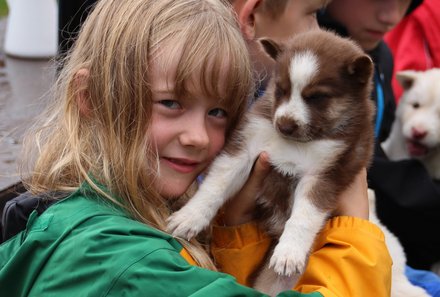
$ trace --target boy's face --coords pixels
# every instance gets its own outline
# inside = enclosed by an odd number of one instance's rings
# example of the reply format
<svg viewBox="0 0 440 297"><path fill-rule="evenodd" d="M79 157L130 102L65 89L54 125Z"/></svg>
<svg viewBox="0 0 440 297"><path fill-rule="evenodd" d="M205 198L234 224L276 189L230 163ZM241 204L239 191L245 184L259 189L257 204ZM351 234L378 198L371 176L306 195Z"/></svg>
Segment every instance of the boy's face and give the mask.
<svg viewBox="0 0 440 297"><path fill-rule="evenodd" d="M253 61L256 72L260 75L259 79L262 81L266 80L273 67L273 62L261 48L258 42L258 38L269 38L279 42L285 42L296 34L319 28L316 17L316 13L324 6L327 0L287 0L286 4L283 11L279 15L275 17L261 7L263 1L278 1L276 0L232 0L231 2L238 16L242 31L249 44L250 54Z"/></svg>
<svg viewBox="0 0 440 297"><path fill-rule="evenodd" d="M333 0L326 9L327 9L332 17L346 27L349 35L366 51L373 50L379 43L385 34L398 24L405 14L410 4L411 0Z"/></svg>
<svg viewBox="0 0 440 297"><path fill-rule="evenodd" d="M284 42L295 34L304 32L318 28L316 16L317 11L322 8L325 1L321 0L288 0L285 8L281 15L274 18L266 13L257 8L255 14L255 37L258 38L266 37L274 40L278 42ZM265 0L268 1L275 1L273 0Z"/></svg>

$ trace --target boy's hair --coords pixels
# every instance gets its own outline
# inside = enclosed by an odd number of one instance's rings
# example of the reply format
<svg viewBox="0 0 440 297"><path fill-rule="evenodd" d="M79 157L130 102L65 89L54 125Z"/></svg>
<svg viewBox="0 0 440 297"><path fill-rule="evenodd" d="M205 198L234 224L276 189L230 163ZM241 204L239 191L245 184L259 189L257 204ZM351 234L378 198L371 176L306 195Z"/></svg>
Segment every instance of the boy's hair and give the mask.
<svg viewBox="0 0 440 297"><path fill-rule="evenodd" d="M262 0L259 5L258 9L260 9L274 19L278 17L283 14L286 8L288 1L310 1L308 0ZM324 8L328 3L332 1L333 0L322 0L322 4ZM231 4L237 0L228 0Z"/></svg>
<svg viewBox="0 0 440 297"><path fill-rule="evenodd" d="M276 18L280 16L285 10L288 1L291 1L289 0L263 0L260 5L261 9L269 14L272 18ZM299 1L297 0L296 0L294 1Z"/></svg>
<svg viewBox="0 0 440 297"><path fill-rule="evenodd" d="M266 11L274 18L275 18L282 14L282 13L285 9L286 5L289 0L262 0L260 4L259 3L260 8L264 11ZM233 3L237 0L228 0L229 3Z"/></svg>
<svg viewBox="0 0 440 297"><path fill-rule="evenodd" d="M55 86L54 104L42 118L43 122L28 136L36 136L36 144L28 144L27 149L38 149L37 156L28 184L33 193L52 191L73 192L85 181L110 200L126 208L133 217L164 231L169 213L167 201L156 192L152 186L157 175L158 158L149 136L149 128L151 124L152 104L150 63L165 48L174 48L182 53L177 68L175 94L177 98L188 95L188 84L199 86L206 95L223 101L230 119L228 131L234 128L247 106L247 100L253 89L253 80L248 51L230 7L216 0L100 0L84 24L76 42L68 56ZM81 69L88 69L88 75L84 81L78 74ZM79 102L80 94L87 97L85 102ZM86 106L87 113L81 110L81 105ZM30 151L28 156L35 155Z"/></svg>

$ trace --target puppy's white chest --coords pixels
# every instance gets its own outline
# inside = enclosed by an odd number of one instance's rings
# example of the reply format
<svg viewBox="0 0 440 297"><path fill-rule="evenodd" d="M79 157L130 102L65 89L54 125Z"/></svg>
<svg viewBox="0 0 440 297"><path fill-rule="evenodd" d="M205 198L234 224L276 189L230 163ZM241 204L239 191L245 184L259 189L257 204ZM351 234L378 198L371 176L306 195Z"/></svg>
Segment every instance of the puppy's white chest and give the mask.
<svg viewBox="0 0 440 297"><path fill-rule="evenodd" d="M295 175L316 174L320 172L332 164L345 147L344 141L322 139L324 140L314 140L307 142L297 142L293 140L282 137L275 129L269 120L260 118L252 119L249 128L253 131L258 131L258 133L251 133L251 142L250 140L248 150L258 150L258 152L265 151L269 154L272 165L282 173L291 176Z"/></svg>

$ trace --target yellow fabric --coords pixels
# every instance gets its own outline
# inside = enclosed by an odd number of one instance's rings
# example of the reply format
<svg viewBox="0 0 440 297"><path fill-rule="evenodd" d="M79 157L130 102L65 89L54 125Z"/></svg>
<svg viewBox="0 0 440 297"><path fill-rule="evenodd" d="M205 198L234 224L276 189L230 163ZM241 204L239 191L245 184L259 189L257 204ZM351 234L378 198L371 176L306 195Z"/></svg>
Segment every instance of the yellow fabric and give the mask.
<svg viewBox="0 0 440 297"><path fill-rule="evenodd" d="M368 221L352 217L335 217L328 222L317 238L305 272L294 289L302 293L319 292L325 296L331 297L336 296L373 296L377 297L390 296L391 280L391 269L392 261L384 241L384 236L381 230L375 225ZM235 276L239 283L250 286L250 276L259 266L271 243L271 239L261 231L256 223L250 223L235 227L215 227L211 250L219 270Z"/></svg>
<svg viewBox="0 0 440 297"><path fill-rule="evenodd" d="M235 227L226 227L214 226L213 231L213 240L211 246L211 252L217 268L221 271L233 275L239 283L247 286L251 286L251 278L253 272L257 270L272 242L271 238L266 235L258 226L255 221Z"/></svg>
<svg viewBox="0 0 440 297"><path fill-rule="evenodd" d="M182 248L181 252L180 250L180 254L189 264L194 266L198 266L198 265L191 255L189 253L185 248Z"/></svg>

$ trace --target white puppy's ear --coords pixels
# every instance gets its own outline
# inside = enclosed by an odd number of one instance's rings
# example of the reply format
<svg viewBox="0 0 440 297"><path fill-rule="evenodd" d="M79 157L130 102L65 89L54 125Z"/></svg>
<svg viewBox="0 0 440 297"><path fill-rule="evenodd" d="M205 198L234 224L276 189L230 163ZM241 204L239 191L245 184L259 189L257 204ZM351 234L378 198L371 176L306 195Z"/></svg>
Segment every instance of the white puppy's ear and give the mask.
<svg viewBox="0 0 440 297"><path fill-rule="evenodd" d="M284 49L283 50L283 46L268 38L263 38L259 39L259 42L263 48L266 53L274 60L278 59L277 58Z"/></svg>
<svg viewBox="0 0 440 297"><path fill-rule="evenodd" d="M404 90L407 90L411 88L415 81L417 77L417 71L411 70L407 70L403 71L400 71L396 73L396 78L397 80Z"/></svg>

